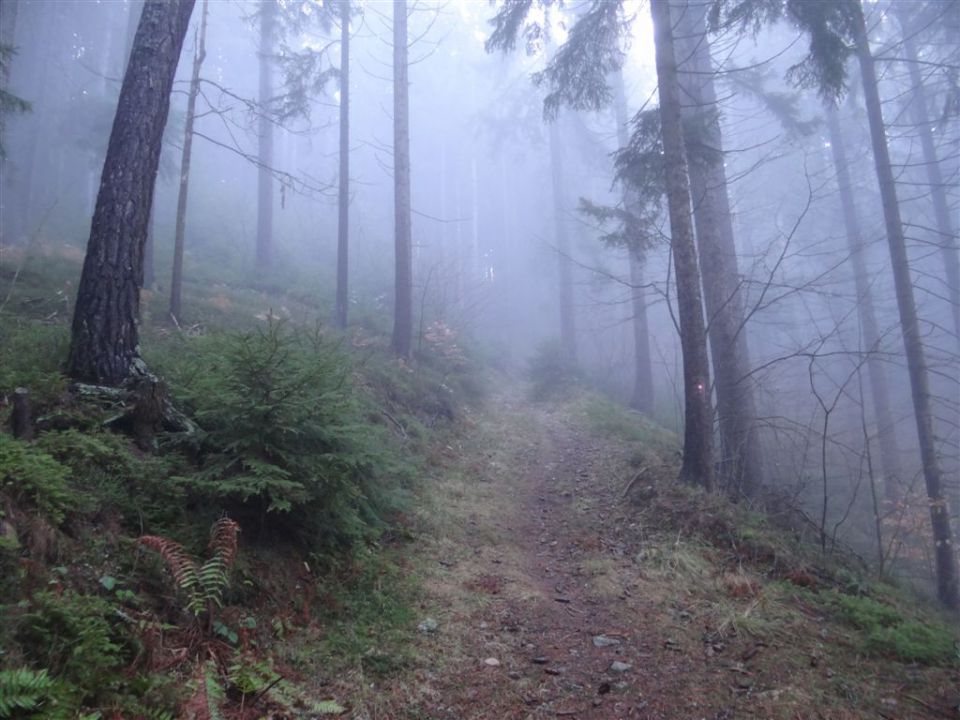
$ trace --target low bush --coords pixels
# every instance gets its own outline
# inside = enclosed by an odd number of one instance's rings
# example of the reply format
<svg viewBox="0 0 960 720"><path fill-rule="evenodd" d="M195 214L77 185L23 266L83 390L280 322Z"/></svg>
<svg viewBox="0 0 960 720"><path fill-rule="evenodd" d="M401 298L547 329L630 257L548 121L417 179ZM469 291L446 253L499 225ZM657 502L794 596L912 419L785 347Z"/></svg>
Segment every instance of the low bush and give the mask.
<svg viewBox="0 0 960 720"><path fill-rule="evenodd" d="M0 491L12 499L18 506L32 509L43 515L55 525L62 523L68 510L76 506L79 499L67 483L71 470L37 447L0 433Z"/></svg>
<svg viewBox="0 0 960 720"><path fill-rule="evenodd" d="M337 345L324 339L321 334L294 329L281 322L270 322L266 327L251 332L187 339L175 362L164 369L174 393L202 428L195 448L201 468L195 473L178 479L186 490L215 507L228 508L244 525L292 535L312 549L349 545L379 523L380 515L391 506L387 489L405 470L391 452L385 428L364 423L363 404L351 381L349 364Z"/></svg>
<svg viewBox="0 0 960 720"><path fill-rule="evenodd" d="M531 384L531 396L534 400L541 401L565 397L583 378L582 372L573 359L569 358L558 341L552 340L540 344L528 363L526 375Z"/></svg>

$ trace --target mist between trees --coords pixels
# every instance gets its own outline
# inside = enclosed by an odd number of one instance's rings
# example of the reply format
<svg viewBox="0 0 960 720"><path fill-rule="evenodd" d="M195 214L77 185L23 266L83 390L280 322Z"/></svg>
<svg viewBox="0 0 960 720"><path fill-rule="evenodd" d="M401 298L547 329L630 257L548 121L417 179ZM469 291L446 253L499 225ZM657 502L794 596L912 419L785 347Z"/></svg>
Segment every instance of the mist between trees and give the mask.
<svg viewBox="0 0 960 720"><path fill-rule="evenodd" d="M183 283L297 292L331 327L382 330L401 359L415 357L427 332L457 331L503 368L524 368L528 361L591 384L683 436L682 478L756 507L799 506L817 528L823 552L849 545L877 568L931 587L948 607L960 607L954 534L960 511L957 446L960 441L960 272L957 244L960 162L960 6L947 0L834 0L544 0L397 2L60 2L5 0L2 6L2 248L10 259L39 250L86 257L73 318L69 373L77 381L116 386L148 372L138 353L142 292L170 296L168 313L148 321L190 327L195 311L182 297Z"/></svg>

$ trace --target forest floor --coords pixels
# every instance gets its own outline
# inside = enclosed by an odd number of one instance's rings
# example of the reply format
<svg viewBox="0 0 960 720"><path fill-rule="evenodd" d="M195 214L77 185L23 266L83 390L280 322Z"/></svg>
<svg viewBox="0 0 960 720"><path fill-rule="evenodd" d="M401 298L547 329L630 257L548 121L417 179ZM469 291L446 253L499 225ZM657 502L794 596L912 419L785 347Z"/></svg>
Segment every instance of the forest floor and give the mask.
<svg viewBox="0 0 960 720"><path fill-rule="evenodd" d="M414 546L422 589L412 668L391 678L352 677L352 717L448 719L593 718L772 718L809 719L958 717L960 676L955 669L926 667L864 657L856 632L811 601L809 589L773 580L699 538L643 512L645 489L622 492L639 464L667 476L675 459L649 451L638 464L636 446L590 429L575 403L530 406L517 393L501 395L470 420L469 444L445 446L432 463L441 470L428 491L434 498L415 523L422 534ZM683 493L658 503L657 514L685 514Z"/></svg>

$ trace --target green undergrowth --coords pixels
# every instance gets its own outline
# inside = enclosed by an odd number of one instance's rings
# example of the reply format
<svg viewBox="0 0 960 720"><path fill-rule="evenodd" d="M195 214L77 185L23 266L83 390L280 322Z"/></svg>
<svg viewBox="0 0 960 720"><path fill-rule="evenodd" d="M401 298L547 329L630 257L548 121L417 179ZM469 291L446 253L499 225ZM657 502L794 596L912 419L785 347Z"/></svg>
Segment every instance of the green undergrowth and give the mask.
<svg viewBox="0 0 960 720"><path fill-rule="evenodd" d="M455 434L464 406L483 400L481 374L457 334L439 323L426 328L415 359L407 364L393 358L385 338L359 326L344 335L314 324L316 304L309 296L271 296L261 288L189 286L187 319L178 328L164 321L162 292L144 294L143 356L196 430L158 433L154 450L147 453L113 427L118 408L91 404L71 395L61 371L67 353L69 301L79 268L74 258L37 256L0 270L0 556L0 717L67 718L134 718L215 717L226 709L256 702L261 717L338 715L346 709L333 699L340 688L313 681L360 667L367 673L386 675L409 665L418 575L402 561L406 510L419 482L426 453ZM36 433L28 442L6 433L10 396L18 386L29 389ZM211 533L227 517L239 523L239 545L226 552Z"/></svg>

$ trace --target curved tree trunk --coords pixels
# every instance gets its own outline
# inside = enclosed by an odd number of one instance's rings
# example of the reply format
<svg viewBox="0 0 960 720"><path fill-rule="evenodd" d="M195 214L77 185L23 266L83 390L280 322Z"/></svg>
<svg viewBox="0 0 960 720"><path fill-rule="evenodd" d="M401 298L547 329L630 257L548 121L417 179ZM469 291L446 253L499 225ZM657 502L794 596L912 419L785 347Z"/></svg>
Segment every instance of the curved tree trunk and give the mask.
<svg viewBox="0 0 960 720"><path fill-rule="evenodd" d="M634 386L630 406L641 412L648 414L653 410L654 396L649 341L647 310L643 276L644 266L644 252L638 238L633 238L627 249L630 275L632 320L634 345ZM614 78L614 94L618 144L621 149L628 145L628 113L622 71L618 70ZM625 190L623 200L626 210L635 216L639 214L630 190Z"/></svg>
<svg viewBox="0 0 960 720"><path fill-rule="evenodd" d="M687 163L681 122L681 111L669 0L650 0L654 28L666 185L669 209L672 251L676 278L678 311L683 364L685 411L684 447L681 479L712 489L714 476L712 411L710 397L710 378L700 288L700 279L691 212L691 199L687 173Z"/></svg>
<svg viewBox="0 0 960 720"><path fill-rule="evenodd" d="M338 235L335 310L335 324L342 329L347 327L349 265L348 261L349 245L349 172L350 168L349 127L349 106L350 94L349 81L350 23L350 0L341 0L340 7L341 39L339 143Z"/></svg>
<svg viewBox="0 0 960 720"><path fill-rule="evenodd" d="M393 43L394 143L395 235L395 314L392 341L393 350L400 357L407 358L411 355L412 333L412 259L409 129L407 7L406 0L395 0L393 7Z"/></svg>
<svg viewBox="0 0 960 720"><path fill-rule="evenodd" d="M139 294L143 273L143 252L163 132L169 109L170 91L195 0L149 0L144 7L121 90L107 151L74 312L67 372L74 380L115 386L142 370L138 333Z"/></svg>
<svg viewBox="0 0 960 720"><path fill-rule="evenodd" d="M758 431L745 327L744 308L723 157L723 148L706 20L709 4L700 0L674 1L671 7L677 29L676 49L686 145L703 147L704 151L687 157L704 295L708 320L708 333L717 394L717 416L722 450L721 483L732 498L754 496L764 478L764 465Z"/></svg>
<svg viewBox="0 0 960 720"><path fill-rule="evenodd" d="M273 178L271 170L273 166L273 125L269 116L269 109L273 96L272 60L276 14L276 0L261 3L260 37L259 89L258 154L259 165L258 176L256 254L256 266L259 271L271 267L273 257Z"/></svg>
<svg viewBox="0 0 960 720"><path fill-rule="evenodd" d="M189 91L179 181L178 201L175 226L174 255L172 272L169 314L174 321L179 323L181 316L182 278L185 235L185 225L188 199L193 133L195 118L196 102L199 91L200 70L205 58L205 40L208 6L208 0L204 0L200 26L197 34L196 45Z"/></svg>
<svg viewBox="0 0 960 720"><path fill-rule="evenodd" d="M918 434L922 465L929 502L937 579L938 598L949 608L960 612L960 590L956 558L946 498L943 491L943 477L937 453L927 367L914 296L911 274L894 178L892 172L873 57L871 53L861 3L855 3L854 24L856 52L859 63L890 254Z"/></svg>

